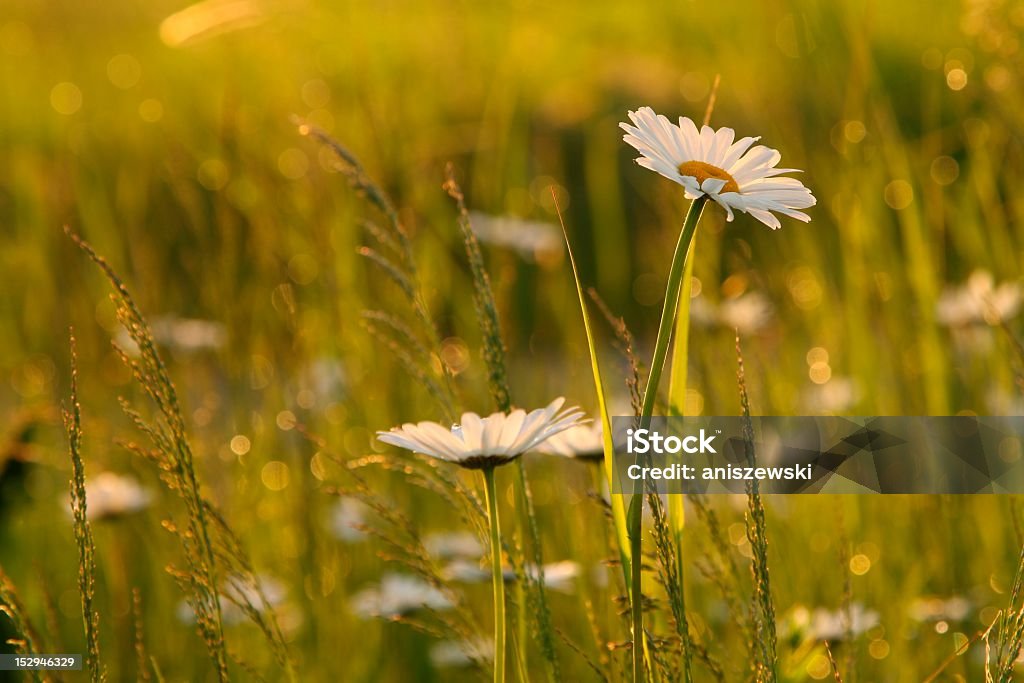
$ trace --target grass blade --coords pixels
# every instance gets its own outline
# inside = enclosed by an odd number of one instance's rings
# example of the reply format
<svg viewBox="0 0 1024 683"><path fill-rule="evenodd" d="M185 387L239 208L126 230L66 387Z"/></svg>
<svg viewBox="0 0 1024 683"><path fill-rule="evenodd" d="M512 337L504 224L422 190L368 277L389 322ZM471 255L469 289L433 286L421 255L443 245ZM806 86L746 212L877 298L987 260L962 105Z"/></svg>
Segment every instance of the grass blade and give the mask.
<svg viewBox="0 0 1024 683"><path fill-rule="evenodd" d="M604 473L610 488L612 483L613 461L612 427L607 407L604 388L592 325L589 314L583 287L580 280L577 266L562 214L555 194L552 189L552 196L566 244L584 325L593 376L604 437ZM625 581L629 585L631 561L629 550L630 545L626 522L626 509L623 495L611 494L611 508Z"/></svg>

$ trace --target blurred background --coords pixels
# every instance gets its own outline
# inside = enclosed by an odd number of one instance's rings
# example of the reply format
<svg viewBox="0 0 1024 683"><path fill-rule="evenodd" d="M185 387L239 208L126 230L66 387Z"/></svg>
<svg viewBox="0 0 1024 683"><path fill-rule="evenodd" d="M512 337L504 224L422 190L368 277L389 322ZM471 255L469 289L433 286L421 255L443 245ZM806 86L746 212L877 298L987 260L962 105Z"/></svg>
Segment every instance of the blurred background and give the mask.
<svg viewBox="0 0 1024 683"><path fill-rule="evenodd" d="M454 374L463 408L490 412L470 280L452 202L441 189L446 162L453 162L480 235L501 312L515 403L533 409L560 395L592 412L596 407L581 319L550 191L563 210L583 278L631 328L642 359L650 356L670 253L686 207L680 188L636 166L617 126L629 110L648 104L664 115L702 119L719 78L712 120L778 149L819 199L808 225L790 221L775 233L745 215L726 225L721 211L707 210L697 235L687 413L737 414L734 329L742 339L753 412L761 414L1016 414L1021 410L1020 267L1024 252L1022 45L1024 5L994 0L943 2L586 3L342 2L231 0L81 3L8 0L0 11L0 543L0 559L38 623L69 651L82 651L76 557L67 505L69 463L57 408L69 393L68 326L78 336L87 474L119 473L141 490L109 494L136 503L96 526L104 651L114 680L135 678L131 587L140 587L148 646L168 680L201 680L211 671L166 566L176 549L159 524L174 506L151 467L116 445L116 439L138 439L116 398L142 396L109 342L126 344L103 278L61 231L68 224L112 262L148 317L183 399L203 483L280 597L281 618L303 680L437 680L474 675L432 655L437 639L387 620L364 620L351 597L394 569L365 534L352 538L339 501L322 490L340 483L342 467L292 427L305 423L342 460L382 449L371 434L403 421L441 418L427 395L362 324L361 310L398 307L394 285L356 251L370 239L362 222L380 218L350 189L330 154L296 130L296 115L345 143L393 198L415 247L424 296L443 337L440 356ZM1010 497L782 498L768 501L773 585L786 681L830 676L819 642L844 599L862 614L829 638L862 680L921 680L985 626L1004 603L1020 546L1019 513ZM548 559L596 562L602 552L586 539L605 519L586 494L593 480L582 464L529 458ZM689 601L697 626L724 660L734 639L723 603L698 567L707 531L694 526ZM587 603L610 604L616 588L581 584L553 601L555 624L590 657L620 658L590 632ZM387 473L372 473L373 488L413 515L427 532L456 529L460 521L434 498ZM626 368L607 325L599 328L613 405L627 411ZM749 555L740 508L715 500L737 561ZM942 680L979 680L983 650L976 646L949 666ZM241 624L227 635L234 648L259 660L259 633ZM559 654L570 680L593 676L584 657L562 642ZM487 586L466 588L468 604L488 623Z"/></svg>

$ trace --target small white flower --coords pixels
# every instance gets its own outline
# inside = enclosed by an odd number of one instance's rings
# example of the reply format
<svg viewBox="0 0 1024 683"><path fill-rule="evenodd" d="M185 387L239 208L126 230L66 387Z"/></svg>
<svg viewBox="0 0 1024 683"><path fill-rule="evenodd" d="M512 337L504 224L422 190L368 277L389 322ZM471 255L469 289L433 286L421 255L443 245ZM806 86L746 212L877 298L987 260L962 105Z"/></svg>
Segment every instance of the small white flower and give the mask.
<svg viewBox="0 0 1024 683"><path fill-rule="evenodd" d="M1019 390L1008 391L1004 389L993 387L986 393L985 402L990 415L1024 415L1024 397L1021 397Z"/></svg>
<svg viewBox="0 0 1024 683"><path fill-rule="evenodd" d="M92 521L115 518L140 512L148 507L152 498L151 493L140 485L136 479L111 472L103 472L85 482L87 518Z"/></svg>
<svg viewBox="0 0 1024 683"><path fill-rule="evenodd" d="M574 587L574 583L581 573L580 563L570 560L564 560L558 562L550 563L543 566L545 585L548 589L563 593L571 593ZM539 578L535 565L528 565L524 568L527 575L534 579Z"/></svg>
<svg viewBox="0 0 1024 683"><path fill-rule="evenodd" d="M758 291L751 291L732 298L727 298L716 305L701 294L691 301L691 318L696 324L708 327L718 326L731 331L737 330L744 336L757 333L769 324L774 313L773 305L764 294Z"/></svg>
<svg viewBox="0 0 1024 683"><path fill-rule="evenodd" d="M853 635L858 635L875 627L880 623L880 617L876 611L867 609L860 603L855 603L850 606L849 620L850 624L846 625L846 616L840 611L830 611L823 608L818 608L813 612L810 624L810 635L814 638L820 640L842 640L846 635L848 630Z"/></svg>
<svg viewBox="0 0 1024 683"><path fill-rule="evenodd" d="M379 586L365 589L352 597L351 605L354 612L364 618L377 617L393 619L409 614L424 608L437 611L450 609L453 605L447 596L435 587L416 577L402 574L385 574Z"/></svg>
<svg viewBox="0 0 1024 683"><path fill-rule="evenodd" d="M996 325L1017 315L1021 309L1022 298L1021 285L1016 282L1003 282L996 287L992 273L982 270L976 270L969 276L967 281L963 286L956 288L947 288L940 297L936 305L936 316L939 323L952 327L962 327L977 323Z"/></svg>
<svg viewBox="0 0 1024 683"><path fill-rule="evenodd" d="M971 614L972 604L966 597L955 595L944 599L938 596L922 597L915 599L908 608L908 614L913 620L921 622L946 620L953 621L963 621Z"/></svg>
<svg viewBox="0 0 1024 683"><path fill-rule="evenodd" d="M780 176L798 169L775 168L782 157L778 151L761 145L753 146L759 137L745 137L735 141L735 130L724 127L716 130L704 125L699 131L691 119L680 116L678 126L646 106L628 113L633 125L620 122L620 127L627 132L623 139L640 153L637 163L683 186L687 198L695 199L705 195L722 206L731 222L734 210L746 212L772 229L782 226L773 211L808 223L811 217L799 210L815 206L816 200L808 188L794 178Z"/></svg>
<svg viewBox="0 0 1024 683"><path fill-rule="evenodd" d="M563 593L571 593L574 588L574 582L580 575L581 571L580 566L576 561L566 560L547 564L543 566L546 587L551 590ZM491 581L491 571L483 567L477 562L461 558L449 563L442 571L442 576L446 581L467 584L481 584ZM503 570L503 578L506 583L514 583L517 577L514 569L506 566ZM524 566L524 572L532 579L536 580L539 576L535 565Z"/></svg>
<svg viewBox="0 0 1024 683"><path fill-rule="evenodd" d="M459 424L449 429L435 422L424 421L417 424L408 423L387 432L378 432L378 439L383 442L436 458L455 463L467 469L482 469L507 463L536 447L550 437L579 423L583 413L576 408L559 411L565 400L560 397L551 402L546 408L534 410L529 413L519 409L507 414L498 412L483 418L472 412L463 414Z"/></svg>
<svg viewBox="0 0 1024 683"><path fill-rule="evenodd" d="M329 526L333 536L339 540L349 543L361 542L367 538L367 534L363 528L366 522L366 514L369 509L366 504L353 498L343 497L332 507L329 522Z"/></svg>
<svg viewBox="0 0 1024 683"><path fill-rule="evenodd" d="M857 384L853 379L844 377L832 376L826 383L809 387L803 394L803 404L810 414L838 414L847 411L854 406L861 397L861 393Z"/></svg>
<svg viewBox="0 0 1024 683"><path fill-rule="evenodd" d="M246 609L250 608L260 613L283 606L287 597L287 591L284 585L273 577L262 575L250 578L240 575L233 575L224 581L219 599L224 624L233 625L245 622L248 618ZM177 606L176 615L182 623L190 624L195 622L195 612L190 604L183 600Z"/></svg>
<svg viewBox="0 0 1024 683"><path fill-rule="evenodd" d="M581 424L554 435L538 446L538 452L583 460L602 460L604 456L603 429L601 420L595 420L588 424Z"/></svg>
<svg viewBox="0 0 1024 683"><path fill-rule="evenodd" d="M457 668L466 667L476 664L485 664L493 660L494 654L494 640L487 638L475 638L470 640L458 641L447 640L439 642L430 648L430 658L433 665L439 668Z"/></svg>
<svg viewBox="0 0 1024 683"><path fill-rule="evenodd" d="M345 396L348 390L348 380L344 366L336 359L324 356L311 361L301 372L296 386L300 390L310 391L316 399L325 403L337 400Z"/></svg>
<svg viewBox="0 0 1024 683"><path fill-rule="evenodd" d="M441 571L441 576L447 581L468 584L482 583L491 581L491 569L480 566L480 562L464 558L456 558L447 564ZM503 572L506 582L514 578L514 571L507 567Z"/></svg>
<svg viewBox="0 0 1024 683"><path fill-rule="evenodd" d="M492 216L478 212L470 212L470 218L474 232L480 241L501 247L513 249L528 261L550 262L551 257L562 253L564 246L562 234L558 227L550 223L525 220L513 217L499 216Z"/></svg>
<svg viewBox="0 0 1024 683"><path fill-rule="evenodd" d="M443 559L460 558L480 558L484 553L484 548L478 539L473 533L464 531L460 532L440 532L431 534L425 537L423 543L425 548L432 556Z"/></svg>
<svg viewBox="0 0 1024 683"><path fill-rule="evenodd" d="M224 325L218 322L200 319L183 318L172 315L154 317L150 324L150 331L155 342L160 345L185 353L195 353L206 350L217 350L223 347L227 340L227 333ZM138 346L124 327L120 327L115 336L116 344L132 357L136 357L140 354Z"/></svg>
<svg viewBox="0 0 1024 683"><path fill-rule="evenodd" d="M856 636L873 628L880 623L879 614L873 610L866 609L861 603L853 603L850 607L848 616L843 610L830 610L819 607L811 611L803 606L797 606L780 622L780 631L785 637L800 634L808 639L818 641L823 640L832 642L845 639L847 635Z"/></svg>
<svg viewBox="0 0 1024 683"><path fill-rule="evenodd" d="M728 298L722 301L719 306L718 316L722 325L729 329L738 330L742 334L751 334L760 330L768 324L773 314L773 308L771 303L765 295L756 291L752 291L733 298Z"/></svg>

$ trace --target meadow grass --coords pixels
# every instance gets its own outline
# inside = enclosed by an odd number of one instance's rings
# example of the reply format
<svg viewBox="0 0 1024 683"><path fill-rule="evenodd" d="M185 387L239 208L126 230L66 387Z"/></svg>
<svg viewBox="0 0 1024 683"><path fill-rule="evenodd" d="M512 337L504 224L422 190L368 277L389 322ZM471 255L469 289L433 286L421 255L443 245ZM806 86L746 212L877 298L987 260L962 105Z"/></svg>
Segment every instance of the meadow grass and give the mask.
<svg viewBox="0 0 1024 683"><path fill-rule="evenodd" d="M982 268L1019 287L1024 221L1018 19L1009 5L815 3L796 1L753 6L561 3L556 7L423 4L259 5L262 19L178 46L162 41L159 26L177 7L109 2L103 13L68 2L13 1L0 20L2 119L0 135L0 459L0 631L28 651L96 652L111 680L288 679L378 681L474 679L491 676L491 660L468 643L490 636L492 586L455 580L423 541L428 533L462 528L488 545L484 491L475 477L380 447L371 435L403 421L444 420L567 396L592 414L634 414L655 344L669 261L687 207L678 189L635 167L615 125L638 104L699 119L720 75L713 120L779 148L820 199L810 225L791 223L775 234L750 219L705 211L693 253L687 363L673 363L657 409L692 414L1014 414L1021 410L1020 320L1015 315L950 328L935 313L942 294ZM532 455L496 473L495 494L508 562L509 678L625 681L632 676L629 576L641 571L649 649L643 667L654 680L985 680L1012 680L1020 639L1020 512L1007 497L757 497L648 501L639 554L630 547L622 498L605 499L593 466ZM75 465L56 408L71 394L66 329L72 324L79 347L80 460L86 479L109 470L134 476L153 496L147 510L90 522L95 570L80 562L85 526L65 509ZM524 255L476 236L443 184L451 161L466 210L557 224L561 210L572 251ZM446 596L453 608L364 620L352 598L393 571L414 575ZM756 291L772 304L766 324L742 332L745 400L737 389L735 329L699 318L698 301L718 306ZM221 342L201 348L149 337L166 315L217 322L226 330ZM330 526L338 495L367 505L361 540L337 539ZM59 230L64 223L89 240L119 275L111 302L105 278ZM570 593L524 567L562 560L581 563ZM470 666L450 669L430 657L441 640L463 644ZM258 592L272 576L287 596L268 614ZM589 288L630 334L606 324ZM83 625L83 578L95 585Z"/></svg>

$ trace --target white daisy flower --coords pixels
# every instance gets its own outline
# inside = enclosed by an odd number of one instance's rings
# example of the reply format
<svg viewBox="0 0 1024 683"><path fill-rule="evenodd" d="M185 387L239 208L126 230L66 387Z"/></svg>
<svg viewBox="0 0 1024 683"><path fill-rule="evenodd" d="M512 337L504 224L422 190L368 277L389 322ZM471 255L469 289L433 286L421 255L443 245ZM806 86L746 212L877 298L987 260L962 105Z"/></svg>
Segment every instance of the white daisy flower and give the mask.
<svg viewBox="0 0 1024 683"><path fill-rule="evenodd" d="M545 584L548 589L563 593L572 593L575 580L579 578L581 571L579 563L569 560L564 560L543 565ZM446 581L467 584L474 584L483 583L491 579L491 573L476 562L467 559L460 558L449 563L441 572ZM505 566L502 571L503 580L507 583L512 583L516 581L517 577L515 570L511 567ZM530 564L523 567L524 573L533 580L537 580L539 576L536 565Z"/></svg>
<svg viewBox="0 0 1024 683"><path fill-rule="evenodd" d="M727 298L716 304L703 295L699 295L692 300L690 314L694 323L704 327L720 327L731 331L737 330L744 336L755 334L763 329L770 323L774 313L773 307L769 299L759 291L751 291L731 298Z"/></svg>
<svg viewBox="0 0 1024 683"><path fill-rule="evenodd" d="M810 640L823 640L832 642L844 640L848 634L856 636L869 630L880 624L880 617L876 611L865 608L861 603L853 603L850 607L848 615L842 611L817 608L812 611L802 605L796 607L782 619L779 627L780 633L787 637L798 635Z"/></svg>
<svg viewBox="0 0 1024 683"><path fill-rule="evenodd" d="M849 410L859 401L862 394L856 381L850 378L837 376L832 376L826 383L809 387L803 394L802 399L808 414L840 414Z"/></svg>
<svg viewBox="0 0 1024 683"><path fill-rule="evenodd" d="M151 493L140 485L136 479L111 472L103 472L85 481L87 519L93 521L116 518L140 512L150 505L152 498ZM67 511L71 512L70 502L67 502Z"/></svg>
<svg viewBox="0 0 1024 683"><path fill-rule="evenodd" d="M484 548L474 533L463 531L461 532L438 532L427 535L423 541L424 548L433 556L441 559L460 558L478 558L484 555Z"/></svg>
<svg viewBox="0 0 1024 683"><path fill-rule="evenodd" d="M719 303L718 316L721 323L725 328L738 330L742 334L752 334L762 329L770 322L774 311L770 300L762 293L753 291L732 298L728 298Z"/></svg>
<svg viewBox="0 0 1024 683"><path fill-rule="evenodd" d="M172 315L165 315L154 318L150 323L150 331L155 342L170 349L190 354L205 351L215 351L223 348L227 341L227 332L224 324L214 321L179 317ZM115 336L116 344L132 357L138 357L140 353L138 346L131 337L127 329L121 326Z"/></svg>
<svg viewBox="0 0 1024 683"><path fill-rule="evenodd" d="M281 607L287 599L287 590L283 583L273 577L262 575L249 578L241 575L232 575L225 580L219 595L220 607L224 623L230 625L242 624L249 619L248 609L263 613ZM183 624L195 624L195 612L187 601L182 600L178 604L176 611L177 617Z"/></svg>
<svg viewBox="0 0 1024 683"><path fill-rule="evenodd" d="M366 540L368 535L364 529L367 515L370 509L366 504L353 498L344 497L340 499L331 509L329 520L329 528L334 537L347 543L356 543Z"/></svg>
<svg viewBox="0 0 1024 683"><path fill-rule="evenodd" d="M600 420L596 420L586 424L580 424L554 435L538 446L537 451L543 453L590 461L603 460L604 455L603 428Z"/></svg>
<svg viewBox="0 0 1024 683"><path fill-rule="evenodd" d="M507 414L498 412L483 418L472 412L464 413L459 423L449 429L435 422L426 421L416 424L408 423L387 432L378 432L378 439L383 442L456 464L468 469L484 469L507 463L535 448L551 436L578 424L583 413L574 407L559 412L565 400L560 397L551 402L547 407L527 413L519 408Z"/></svg>
<svg viewBox="0 0 1024 683"><path fill-rule="evenodd" d="M623 139L641 153L636 163L683 186L687 198L696 199L706 195L725 210L729 221L733 220L734 210L748 213L772 229L782 226L773 211L807 223L811 218L800 210L816 205L816 199L800 181L780 174L800 171L796 169L776 168L781 158L779 151L761 145L753 146L760 137L745 137L735 141L735 130L724 127L717 130L705 125L699 130L690 118L680 117L678 126L646 106L628 113L633 125L620 122L620 127L627 132Z"/></svg>
<svg viewBox="0 0 1024 683"><path fill-rule="evenodd" d="M470 584L483 583L492 579L491 571L481 566L479 562L464 558L456 558L447 564L441 571L441 575L446 581ZM505 581L513 580L515 575L513 569L507 568L503 570L503 577Z"/></svg>
<svg viewBox="0 0 1024 683"><path fill-rule="evenodd" d="M996 285L992 274L984 270L973 271L963 286L956 288L947 288L940 297L936 305L936 317L941 324L952 327L964 327L977 323L986 323L990 325L997 325L1001 322L1013 318L1020 312L1022 301L1022 289L1018 282L1006 282Z"/></svg>
<svg viewBox="0 0 1024 683"><path fill-rule="evenodd" d="M494 660L494 639L482 638L477 637L469 640L457 641L442 641L432 646L429 653L432 664L439 668L459 668L468 667L475 664L484 665Z"/></svg>
<svg viewBox="0 0 1024 683"><path fill-rule="evenodd" d="M396 619L422 609L437 611L447 610L453 607L451 600L437 588L417 577L400 574L385 574L378 586L367 588L353 596L351 600L351 607L358 616L365 618L377 617L389 619Z"/></svg>
<svg viewBox="0 0 1024 683"><path fill-rule="evenodd" d="M908 615L913 619L920 622L935 621L962 621L969 617L973 606L971 601L966 597L955 595L948 598L944 598L936 596L922 597L915 599L908 608Z"/></svg>
<svg viewBox="0 0 1024 683"><path fill-rule="evenodd" d="M493 216L477 212L470 212L470 218L475 234L480 241L514 250L528 261L546 263L551 261L551 257L560 254L564 249L563 238L559 227L550 223L526 220L507 216Z"/></svg>
<svg viewBox="0 0 1024 683"><path fill-rule="evenodd" d="M571 560L565 560L557 562L545 564L543 568L545 584L548 589L564 593L572 593L575 580L580 576L581 570L579 563ZM526 565L525 570L526 574L535 580L539 577L535 565Z"/></svg>

